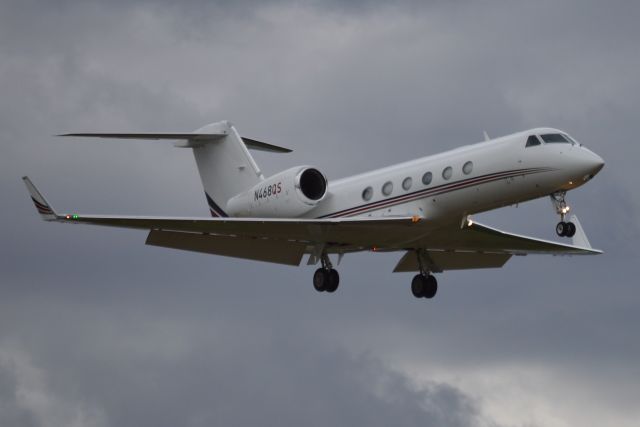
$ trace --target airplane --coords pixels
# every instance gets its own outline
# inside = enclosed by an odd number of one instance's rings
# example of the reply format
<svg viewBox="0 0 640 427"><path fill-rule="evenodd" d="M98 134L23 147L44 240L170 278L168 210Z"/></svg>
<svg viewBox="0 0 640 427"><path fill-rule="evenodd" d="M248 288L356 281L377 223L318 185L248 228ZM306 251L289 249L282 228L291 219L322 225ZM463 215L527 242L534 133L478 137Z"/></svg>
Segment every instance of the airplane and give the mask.
<svg viewBox="0 0 640 427"><path fill-rule="evenodd" d="M452 270L502 267L511 257L532 254L574 255L601 254L601 250L593 249L576 215L567 218L570 208L565 199L566 193L589 182L604 166L604 160L561 130L550 128L537 128L493 139L485 135L485 141L330 182L318 168L306 165L292 167L266 178L248 150L288 153L293 150L241 136L230 121L219 121L189 133L71 133L57 136L155 140L173 140L175 147L192 148L211 217L185 217L90 215L56 212L27 176L22 177L43 220L74 224L88 224L149 230L146 241L148 245L296 266L308 255L308 265L319 265L313 276L313 287L320 292L335 293L340 280L329 255L339 264L345 254L365 251L403 253L393 272L417 272L411 282L411 293L417 298L431 299L437 294L438 285L434 273ZM471 215L548 196L560 220L556 226L557 236L573 238L570 244L513 234L474 222Z"/></svg>

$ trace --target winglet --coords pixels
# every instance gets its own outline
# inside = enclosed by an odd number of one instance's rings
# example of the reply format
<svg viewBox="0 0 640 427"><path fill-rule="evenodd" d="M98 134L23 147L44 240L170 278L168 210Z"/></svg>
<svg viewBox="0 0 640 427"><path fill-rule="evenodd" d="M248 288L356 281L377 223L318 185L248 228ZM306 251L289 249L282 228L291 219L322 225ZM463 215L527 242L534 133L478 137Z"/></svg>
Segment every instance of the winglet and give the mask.
<svg viewBox="0 0 640 427"><path fill-rule="evenodd" d="M573 237L572 240L573 245L589 249L593 249L576 215L572 215L569 220L574 224L576 228L576 232Z"/></svg>
<svg viewBox="0 0 640 427"><path fill-rule="evenodd" d="M31 196L31 198L38 212L45 221L54 221L57 219L57 215L51 206L46 200L27 176L25 176L22 178Z"/></svg>

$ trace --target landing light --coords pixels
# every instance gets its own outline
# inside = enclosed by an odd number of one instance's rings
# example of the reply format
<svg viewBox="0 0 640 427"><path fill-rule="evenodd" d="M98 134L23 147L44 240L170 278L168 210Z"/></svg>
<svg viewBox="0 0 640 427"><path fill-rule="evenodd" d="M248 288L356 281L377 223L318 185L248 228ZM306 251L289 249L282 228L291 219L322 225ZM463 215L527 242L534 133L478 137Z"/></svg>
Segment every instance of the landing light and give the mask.
<svg viewBox="0 0 640 427"><path fill-rule="evenodd" d="M561 213L565 214L569 212L570 211L570 207L568 206L561 208Z"/></svg>
<svg viewBox="0 0 640 427"><path fill-rule="evenodd" d="M467 224L470 228L473 224L473 221L470 219L467 220Z"/></svg>

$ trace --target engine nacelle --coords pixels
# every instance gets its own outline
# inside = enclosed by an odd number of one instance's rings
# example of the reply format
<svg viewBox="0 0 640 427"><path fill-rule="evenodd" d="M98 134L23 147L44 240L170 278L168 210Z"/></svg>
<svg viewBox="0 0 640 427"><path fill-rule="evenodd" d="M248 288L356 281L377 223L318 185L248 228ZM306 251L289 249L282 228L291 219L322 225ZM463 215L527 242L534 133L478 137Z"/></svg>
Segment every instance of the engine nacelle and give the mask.
<svg viewBox="0 0 640 427"><path fill-rule="evenodd" d="M297 217L309 211L318 205L325 197L327 190L327 181L325 177L319 170L309 166L299 166L281 172L266 179L249 190L231 198L227 204L227 213L232 216L249 217Z"/></svg>

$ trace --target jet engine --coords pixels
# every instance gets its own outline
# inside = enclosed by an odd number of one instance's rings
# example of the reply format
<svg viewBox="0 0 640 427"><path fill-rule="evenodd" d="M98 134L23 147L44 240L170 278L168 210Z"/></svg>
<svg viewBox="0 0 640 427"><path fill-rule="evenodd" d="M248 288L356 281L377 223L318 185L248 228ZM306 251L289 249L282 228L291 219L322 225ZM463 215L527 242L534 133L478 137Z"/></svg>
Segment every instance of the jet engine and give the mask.
<svg viewBox="0 0 640 427"><path fill-rule="evenodd" d="M232 197L227 204L227 213L232 216L249 217L297 217L302 215L314 208L325 198L327 190L327 181L325 177L318 169L308 166L297 166L274 175L262 181L249 190Z"/></svg>

